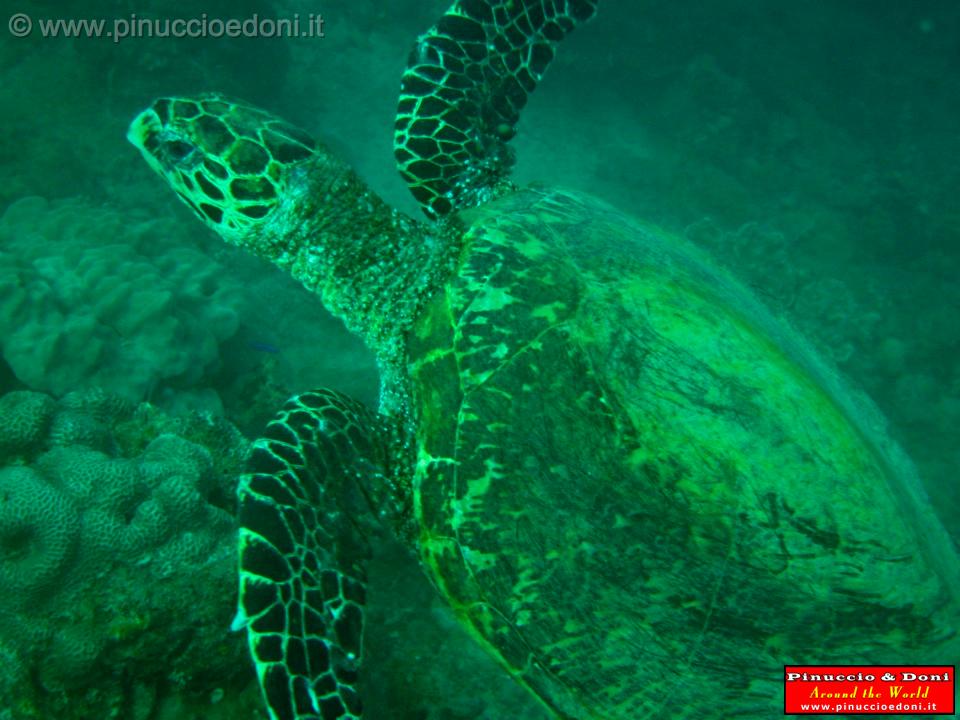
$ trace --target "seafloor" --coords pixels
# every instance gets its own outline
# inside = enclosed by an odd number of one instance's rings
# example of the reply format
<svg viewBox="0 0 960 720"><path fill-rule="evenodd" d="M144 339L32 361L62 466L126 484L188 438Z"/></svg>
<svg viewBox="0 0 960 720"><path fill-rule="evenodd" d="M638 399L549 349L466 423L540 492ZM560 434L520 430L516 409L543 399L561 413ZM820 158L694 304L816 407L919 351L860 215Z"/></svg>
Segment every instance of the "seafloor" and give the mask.
<svg viewBox="0 0 960 720"><path fill-rule="evenodd" d="M265 107L316 134L348 159L388 202L417 214L393 165L391 132L400 72L413 39L445 9L447 2L213 0L188 12L171 0L110 1L84 7L37 0L17 7L34 18L250 17L324 16L324 39L78 39L0 36L0 165L0 422L0 486L46 500L64 530L41 537L61 554L24 563L24 544L0 525L0 719L121 717L142 720L263 717L240 636L226 634L232 613L232 480L247 440L230 432L224 417L250 439L283 397L326 384L375 403L376 373L369 354L310 295L280 273L225 246L193 218L123 139L130 119L156 95L217 90ZM524 115L516 142L519 182L544 181L586 191L711 249L875 399L918 467L937 511L955 539L960 537L960 137L960 4L944 0L772 2L768 0L603 1L598 18L569 38ZM402 548L385 547L373 573L369 632L370 716L409 720L544 717L461 633Z"/></svg>

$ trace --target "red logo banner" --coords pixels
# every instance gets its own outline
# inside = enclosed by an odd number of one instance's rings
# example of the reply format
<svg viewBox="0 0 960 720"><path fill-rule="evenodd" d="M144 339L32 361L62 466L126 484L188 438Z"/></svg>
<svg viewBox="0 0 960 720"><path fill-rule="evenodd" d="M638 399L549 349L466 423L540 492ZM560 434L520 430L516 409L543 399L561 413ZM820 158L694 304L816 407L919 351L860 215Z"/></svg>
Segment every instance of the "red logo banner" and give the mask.
<svg viewBox="0 0 960 720"><path fill-rule="evenodd" d="M952 715L955 711L955 666L785 666L785 714L898 715Z"/></svg>

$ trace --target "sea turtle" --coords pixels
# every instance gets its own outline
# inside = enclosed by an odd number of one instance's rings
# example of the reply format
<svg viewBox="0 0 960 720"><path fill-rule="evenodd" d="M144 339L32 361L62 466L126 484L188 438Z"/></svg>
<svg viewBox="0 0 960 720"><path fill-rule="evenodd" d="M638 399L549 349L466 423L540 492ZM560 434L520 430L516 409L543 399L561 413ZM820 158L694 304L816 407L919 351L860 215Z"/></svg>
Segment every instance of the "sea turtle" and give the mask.
<svg viewBox="0 0 960 720"><path fill-rule="evenodd" d="M932 662L957 627L957 561L907 462L871 404L846 386L790 328L762 307L751 293L689 244L581 192L509 184L510 140L524 104L564 36L595 13L596 0L459 0L415 45L402 81L394 147L399 168L431 222L418 222L390 208L320 142L266 112L217 96L159 99L134 120L128 137L196 214L219 234L288 270L366 340L379 359L384 392L378 413L330 389L304 393L289 401L258 443L240 487L240 598L236 627L245 627L267 705L274 720L361 718L361 665L367 557L378 526L386 525L416 548L431 579L472 634L558 718L591 719L770 717L781 714L784 663Z"/></svg>

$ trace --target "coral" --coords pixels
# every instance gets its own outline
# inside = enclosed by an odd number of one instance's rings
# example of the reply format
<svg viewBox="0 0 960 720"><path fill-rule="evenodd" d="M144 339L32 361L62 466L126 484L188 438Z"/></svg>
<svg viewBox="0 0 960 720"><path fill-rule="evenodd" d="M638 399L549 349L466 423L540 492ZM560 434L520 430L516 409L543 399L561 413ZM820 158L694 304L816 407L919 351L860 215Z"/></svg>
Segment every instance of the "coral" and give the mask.
<svg viewBox="0 0 960 720"><path fill-rule="evenodd" d="M236 478L242 470L248 447L243 435L228 421L221 417L206 413L193 412L183 416L174 417L147 403L142 403L128 420L117 424L114 435L126 455L144 453L154 440L163 435L172 435L189 441L208 450L211 467L210 482L205 485L204 493L208 501L217 506L230 510L234 507Z"/></svg>
<svg viewBox="0 0 960 720"><path fill-rule="evenodd" d="M225 421L199 417L172 418L145 404L137 409L108 393L92 390L69 394L59 403L39 393L10 393L0 399L0 409L31 432L18 432L16 463L0 466L0 612L0 653L21 671L18 682L0 682L0 706L12 708L11 719L108 717L141 700L148 706L170 698L170 676L184 677L180 691L209 697L216 688L235 683L234 690L252 681L242 636L225 632L235 608L235 522L223 503L224 473L246 455L248 442ZM210 447L194 441L200 435L210 440ZM98 442L90 445L91 429Z"/></svg>
<svg viewBox="0 0 960 720"><path fill-rule="evenodd" d="M101 423L127 418L133 413L134 405L119 395L107 392L102 387L94 387L81 391L75 391L68 393L60 399L59 406L64 410L76 410Z"/></svg>
<svg viewBox="0 0 960 720"><path fill-rule="evenodd" d="M81 445L105 451L110 448L111 440L108 429L94 417L85 413L71 410L66 410L58 413L50 429L50 444L64 446Z"/></svg>
<svg viewBox="0 0 960 720"><path fill-rule="evenodd" d="M0 334L3 356L18 378L30 388L60 395L82 388L98 386L137 402L165 386L190 386L216 370L220 363L220 344L236 333L240 286L213 259L190 247L186 229L169 219L158 220L139 218L76 200L51 202L35 197L14 202L0 220Z"/></svg>
<svg viewBox="0 0 960 720"><path fill-rule="evenodd" d="M80 518L76 507L69 497L52 486L38 473L28 467L10 466L0 469L0 584L4 589L5 604L17 608L45 599L62 579L63 574L76 549L75 542L79 532Z"/></svg>
<svg viewBox="0 0 960 720"><path fill-rule="evenodd" d="M36 447L44 437L53 417L54 401L44 394L26 391L16 391L5 394L0 400L0 427L3 431L0 435L0 462L10 456L26 452Z"/></svg>

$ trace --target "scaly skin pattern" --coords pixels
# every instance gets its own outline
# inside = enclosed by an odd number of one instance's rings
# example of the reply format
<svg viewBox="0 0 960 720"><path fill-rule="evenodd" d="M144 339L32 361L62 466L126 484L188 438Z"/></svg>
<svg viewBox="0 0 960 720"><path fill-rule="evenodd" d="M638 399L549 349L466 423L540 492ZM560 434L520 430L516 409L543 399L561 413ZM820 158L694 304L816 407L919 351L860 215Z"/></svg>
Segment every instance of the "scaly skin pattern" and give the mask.
<svg viewBox="0 0 960 720"><path fill-rule="evenodd" d="M945 578L936 572L891 485L890 472L864 428L806 369L805 351L744 290L668 235L635 223L599 202L572 193L525 191L468 214L463 266L444 294L435 296L410 338L420 453L415 488L423 561L461 618L514 675L561 717L583 719L771 717L781 712L783 663L927 662L954 632L957 619ZM918 507L913 515L935 524L930 507Z"/></svg>
<svg viewBox="0 0 960 720"><path fill-rule="evenodd" d="M361 663L367 561L380 527L377 510L402 498L400 491L389 495L391 466L386 456L388 444L383 423L359 403L333 391L315 391L290 399L255 445L246 476L240 481L239 550L240 608L234 627L247 629L250 649L273 720L355 720L362 717L362 702L356 684Z"/></svg>
<svg viewBox="0 0 960 720"><path fill-rule="evenodd" d="M598 0L516 0L494 3L483 0L457 0L435 26L421 36L412 50L402 80L395 127L394 152L401 174L428 217L443 217L456 210L483 204L512 188L507 178L514 158L507 144L515 135L521 111L554 57L556 46L579 24L589 20L596 12Z"/></svg>
<svg viewBox="0 0 960 720"><path fill-rule="evenodd" d="M327 390L294 398L270 426L241 485L240 612L272 720L359 720L365 565L381 519L418 544L425 567L467 627L557 718L580 720L768 718L781 713L782 666L787 663L920 663L957 654L957 557L950 547L937 555L938 523L869 403L854 398L799 339L708 260L658 230L637 223L595 200L564 191L508 191L509 141L521 108L551 59L555 43L595 10L597 0L458 0L413 50L398 111L396 153L402 172L429 216L447 218L438 230L428 229L390 209L345 164L301 132L260 110L214 96L160 99L133 122L129 138L199 217L227 239L291 272L364 338L380 359L389 426L349 399Z"/></svg>
<svg viewBox="0 0 960 720"><path fill-rule="evenodd" d="M403 385L400 370L402 337L425 298L445 281L458 248L454 229L430 229L387 206L346 164L306 133L259 109L214 94L192 98L160 98L134 120L127 135L155 171L167 180L182 201L227 242L241 247L281 267L323 298L325 305L363 338L376 354L391 385Z"/></svg>
<svg viewBox="0 0 960 720"><path fill-rule="evenodd" d="M213 94L196 98L166 97L158 99L133 121L127 138L140 149L149 165L168 180L172 188L203 222L235 242L258 227L258 222L273 211L289 188L286 170L313 156L318 146L306 133L263 111Z"/></svg>
<svg viewBox="0 0 960 720"><path fill-rule="evenodd" d="M260 439L240 488L240 607L234 627L245 629L272 720L345 720L362 717L362 702L356 685L361 662L365 571L374 530L386 526L402 537L409 537L409 418L403 336L426 297L443 283L459 250L455 234L434 233L386 206L345 164L299 130L258 109L217 96L160 99L133 121L128 137L189 207L223 238L289 271L366 340L379 359L384 387L382 408L394 421L378 417L354 401L327 389L292 398Z"/></svg>

